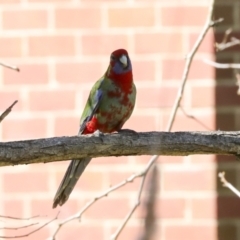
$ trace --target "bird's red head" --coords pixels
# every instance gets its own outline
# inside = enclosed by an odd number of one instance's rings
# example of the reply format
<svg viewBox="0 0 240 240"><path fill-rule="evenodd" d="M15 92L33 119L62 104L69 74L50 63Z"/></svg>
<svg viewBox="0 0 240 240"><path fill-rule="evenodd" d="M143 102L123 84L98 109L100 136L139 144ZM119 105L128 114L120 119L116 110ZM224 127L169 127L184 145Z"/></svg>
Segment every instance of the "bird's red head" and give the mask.
<svg viewBox="0 0 240 240"><path fill-rule="evenodd" d="M112 53L110 57L110 64L108 69L106 73L107 77L111 79L111 80L115 82L123 88L126 92L130 90L132 85L133 79L132 71L132 67L130 59L128 55L128 52L124 49L119 49L112 52Z"/></svg>
<svg viewBox="0 0 240 240"><path fill-rule="evenodd" d="M116 67L117 72L121 73L121 69L127 69L130 63L131 66L131 64L130 60L128 56L128 52L124 49L120 49L113 51L110 57L110 64L113 69L116 66L114 65L119 65Z"/></svg>
<svg viewBox="0 0 240 240"><path fill-rule="evenodd" d="M129 83L132 82L132 67L130 59L128 55L128 52L124 49L120 49L113 51L110 57L110 64L107 73L108 76L118 82L124 83L129 82Z"/></svg>

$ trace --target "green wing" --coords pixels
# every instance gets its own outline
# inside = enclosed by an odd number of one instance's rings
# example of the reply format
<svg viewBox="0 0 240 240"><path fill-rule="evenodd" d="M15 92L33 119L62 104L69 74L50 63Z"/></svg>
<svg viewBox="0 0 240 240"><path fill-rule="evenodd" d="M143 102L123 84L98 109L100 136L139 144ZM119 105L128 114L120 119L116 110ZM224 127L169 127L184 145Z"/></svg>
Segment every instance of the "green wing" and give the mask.
<svg viewBox="0 0 240 240"><path fill-rule="evenodd" d="M79 133L77 134L81 134L84 130L87 122L89 122L98 109L100 103L102 98L103 92L101 89L101 86L104 80L104 77L103 77L97 81L94 85L91 90L86 104L80 120L80 126Z"/></svg>

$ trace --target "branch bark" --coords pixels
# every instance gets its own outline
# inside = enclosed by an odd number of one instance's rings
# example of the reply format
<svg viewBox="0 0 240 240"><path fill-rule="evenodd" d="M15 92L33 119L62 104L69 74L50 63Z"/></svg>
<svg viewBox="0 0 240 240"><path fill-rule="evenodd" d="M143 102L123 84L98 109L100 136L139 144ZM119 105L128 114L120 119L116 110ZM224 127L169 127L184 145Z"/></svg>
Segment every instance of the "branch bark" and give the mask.
<svg viewBox="0 0 240 240"><path fill-rule="evenodd" d="M0 166L37 163L44 163L65 160L75 158L91 157L114 156L141 155L169 155L173 156L199 154L217 154L240 155L240 132L227 132L217 131L215 132L151 132L106 134L99 137L94 135L86 136L60 137L12 142L0 143Z"/></svg>

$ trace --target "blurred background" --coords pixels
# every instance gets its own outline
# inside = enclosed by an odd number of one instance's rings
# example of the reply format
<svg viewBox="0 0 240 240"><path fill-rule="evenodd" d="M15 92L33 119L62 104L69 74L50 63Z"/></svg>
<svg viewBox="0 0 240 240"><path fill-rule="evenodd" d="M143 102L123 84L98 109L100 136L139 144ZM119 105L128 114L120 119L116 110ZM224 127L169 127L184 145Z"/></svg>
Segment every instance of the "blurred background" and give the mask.
<svg viewBox="0 0 240 240"><path fill-rule="evenodd" d="M20 73L0 67L0 112L4 111L15 99L19 101L10 114L0 125L0 140L5 141L77 135L80 117L91 87L104 73L108 65L110 53L117 48L127 48L132 61L134 78L138 90L136 107L132 116L125 126L136 131L165 131L180 82L185 62L184 58L191 49L204 25L210 1L204 0L67 0L0 0L0 62L19 66ZM169 157L161 156L158 161L158 167L160 174L156 213L157 219L156 239L167 240L213 240L222 239L235 240L240 239L239 216L240 218L240 201L229 190L222 187L217 178L217 173L224 168L228 178L236 187L240 187L239 165L233 157L208 155L179 157ZM40 218L29 221L43 223L55 217L60 209L60 219L64 219L80 210L87 202L112 185L116 184L145 167L151 156L130 156L93 159L65 205L55 210L51 208L54 195L67 168L68 162L29 165L0 168L0 215L27 218L37 214ZM215 42L221 42L228 27L233 29L232 36L239 37L240 5L239 0L215 0L214 19L222 17L226 20L214 29L210 29L194 59L181 106L187 114L194 116L198 121L189 117L179 108L172 131L240 130L240 99L237 93L235 70L217 70L203 63L203 59L211 59L220 62L240 62L238 46L219 52L215 52ZM140 181L139 179L119 190L100 200L83 215L81 222L74 221L64 226L57 236L59 240L72 239L109 239L111 235L121 223L135 202ZM136 239L143 225L144 212L140 206L118 239ZM34 234L21 239L48 239L58 225L55 221ZM37 226L28 229L20 229L16 231L0 229L1 235L11 236L24 234ZM25 225L22 221L13 222L4 218L1 227L18 226Z"/></svg>

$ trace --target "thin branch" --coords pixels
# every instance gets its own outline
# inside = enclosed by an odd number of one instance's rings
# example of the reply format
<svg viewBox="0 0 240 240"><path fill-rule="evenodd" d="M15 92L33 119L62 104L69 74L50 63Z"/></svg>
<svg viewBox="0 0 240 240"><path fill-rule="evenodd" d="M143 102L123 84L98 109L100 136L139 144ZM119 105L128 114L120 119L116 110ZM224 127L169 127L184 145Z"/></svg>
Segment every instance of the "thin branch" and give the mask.
<svg viewBox="0 0 240 240"><path fill-rule="evenodd" d="M227 187L228 188L240 198L240 194L239 190L235 188L232 184L227 181L225 177L225 172L220 172L218 175L220 179L221 183L222 181L223 187Z"/></svg>
<svg viewBox="0 0 240 240"><path fill-rule="evenodd" d="M14 70L19 72L20 70L17 66L13 66L6 64L0 62L0 65L7 68Z"/></svg>
<svg viewBox="0 0 240 240"><path fill-rule="evenodd" d="M216 43L215 46L217 51L222 51L226 49L240 44L240 40L234 37L231 38L229 42L228 41L229 35L231 34L232 30L233 29L227 29L225 33L223 39L221 43Z"/></svg>
<svg viewBox="0 0 240 240"><path fill-rule="evenodd" d="M40 230L54 221L57 220L60 212L58 212L56 216L52 219L46 223L39 227L34 230L31 231L26 234L21 235L9 236L0 236L0 238L10 239L15 238L20 238L27 237Z"/></svg>
<svg viewBox="0 0 240 240"><path fill-rule="evenodd" d="M18 227L1 227L0 229L11 230L17 230L30 227L36 225L40 223L33 223L31 224L30 224Z"/></svg>
<svg viewBox="0 0 240 240"><path fill-rule="evenodd" d="M11 105L1 114L0 119L0 124L6 116L10 113L13 107L18 101L16 100L17 101L13 101L15 102Z"/></svg>
<svg viewBox="0 0 240 240"><path fill-rule="evenodd" d="M240 64L234 63L220 63L212 61L208 59L203 59L203 62L216 68L223 69L240 69Z"/></svg>
<svg viewBox="0 0 240 240"><path fill-rule="evenodd" d="M114 234L113 233L110 239L112 240L116 240L132 215L136 209L140 204L141 197L143 188L147 174L149 171L151 167L154 163L156 161L149 161L149 162L146 167L142 174L141 173L142 179L139 188L137 197L136 202L131 210L127 215L123 221L123 222L118 228Z"/></svg>
<svg viewBox="0 0 240 240"><path fill-rule="evenodd" d="M167 129L167 131L170 131L172 128L173 122L174 122L177 110L182 99L183 94L185 86L188 76L192 61L194 56L202 42L209 29L213 26L215 22L219 22L218 20L214 22L212 20L214 5L215 0L211 0L209 8L209 10L206 22L201 32L192 49L186 58L186 62L183 73L182 80L178 93L178 95L176 99L171 113L170 118Z"/></svg>
<svg viewBox="0 0 240 240"><path fill-rule="evenodd" d="M56 238L57 233L60 231L61 227L71 221L78 219L80 220L84 212L90 208L94 203L103 198L106 197L112 192L132 182L137 178L144 177L149 170L153 163L153 162L147 165L144 170L138 173L132 175L125 180L111 187L96 197L90 201L77 213L72 216L71 216L60 223L59 223L58 227L51 238L49 239L51 240L55 240Z"/></svg>
<svg viewBox="0 0 240 240"><path fill-rule="evenodd" d="M181 105L179 107L185 116L192 119L198 123L200 125L206 129L210 131L211 131L213 130L208 127L202 122L194 116L189 114L185 111Z"/></svg>
<svg viewBox="0 0 240 240"><path fill-rule="evenodd" d="M31 220L37 218L44 217L46 216L42 216L38 215L32 217L26 218L14 217L10 216L0 215L0 218L5 218L15 220Z"/></svg>

